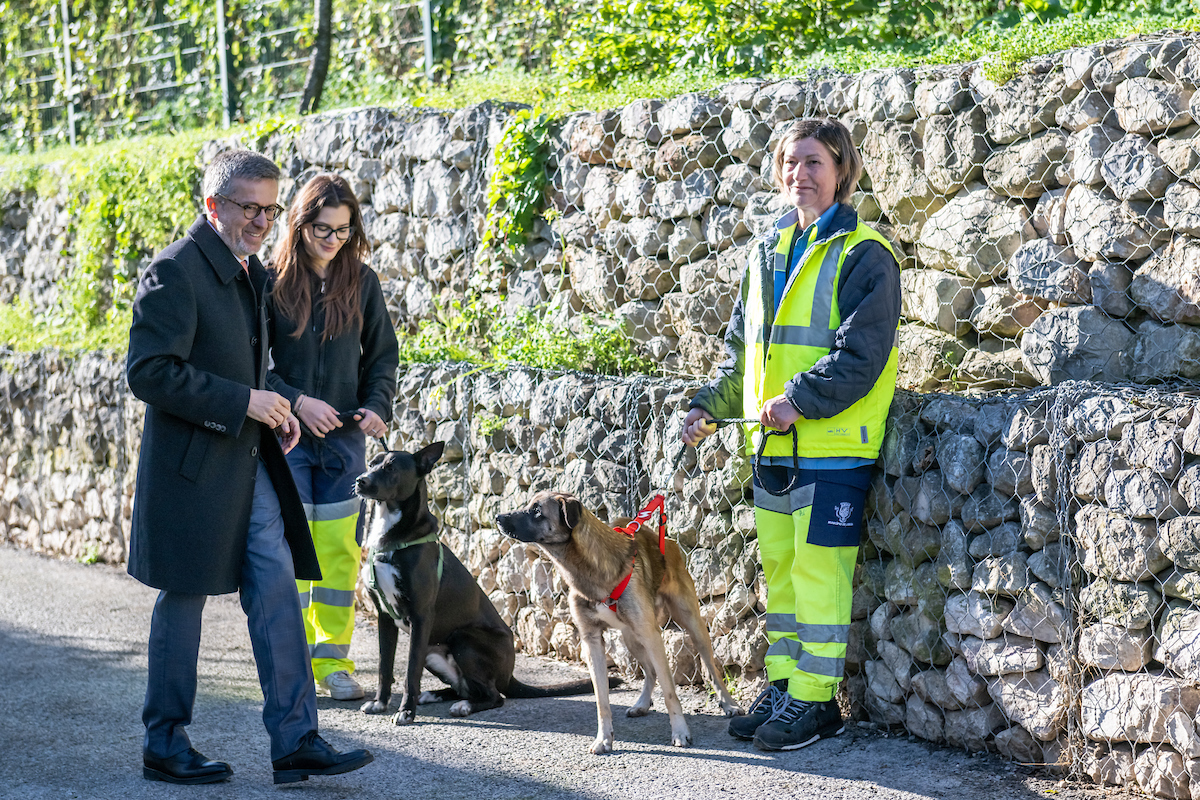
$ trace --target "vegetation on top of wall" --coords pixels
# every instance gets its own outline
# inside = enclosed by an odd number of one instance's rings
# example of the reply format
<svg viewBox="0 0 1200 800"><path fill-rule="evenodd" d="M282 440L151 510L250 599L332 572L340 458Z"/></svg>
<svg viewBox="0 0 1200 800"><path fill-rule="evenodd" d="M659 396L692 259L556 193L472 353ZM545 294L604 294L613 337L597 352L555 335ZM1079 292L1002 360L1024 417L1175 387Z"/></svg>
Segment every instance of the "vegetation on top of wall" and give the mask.
<svg viewBox="0 0 1200 800"><path fill-rule="evenodd" d="M540 311L531 309L504 310L488 305L477 293L463 300L456 300L447 308L438 308L435 320L424 321L416 334L399 334L401 363L435 363L445 361L462 361L491 366L515 364L550 370L574 370L608 375L648 374L657 371L657 364L637 353L631 342L615 324L604 324L581 318L578 330L559 328Z"/></svg>

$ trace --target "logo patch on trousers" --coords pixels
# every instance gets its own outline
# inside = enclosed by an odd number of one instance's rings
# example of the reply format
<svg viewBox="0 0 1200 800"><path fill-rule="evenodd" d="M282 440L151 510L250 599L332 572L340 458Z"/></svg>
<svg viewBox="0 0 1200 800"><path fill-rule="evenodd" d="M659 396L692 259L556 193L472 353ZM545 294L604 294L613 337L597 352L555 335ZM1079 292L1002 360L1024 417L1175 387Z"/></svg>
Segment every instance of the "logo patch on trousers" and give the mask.
<svg viewBox="0 0 1200 800"><path fill-rule="evenodd" d="M841 527L853 527L849 520L853 513L853 507L851 503L847 502L842 502L833 508L837 517L837 521L829 521L829 524Z"/></svg>

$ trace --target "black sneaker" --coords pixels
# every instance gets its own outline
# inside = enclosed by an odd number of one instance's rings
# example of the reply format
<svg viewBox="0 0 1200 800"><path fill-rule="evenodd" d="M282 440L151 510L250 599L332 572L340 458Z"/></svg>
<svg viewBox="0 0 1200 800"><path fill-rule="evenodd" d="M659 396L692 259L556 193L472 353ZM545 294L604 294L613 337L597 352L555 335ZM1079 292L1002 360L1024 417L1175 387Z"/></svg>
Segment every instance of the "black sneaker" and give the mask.
<svg viewBox="0 0 1200 800"><path fill-rule="evenodd" d="M778 708L771 719L759 726L754 735L754 744L762 750L793 750L802 748L821 739L838 735L844 731L844 725L836 701L815 702L801 701L788 696L786 704Z"/></svg>
<svg viewBox="0 0 1200 800"><path fill-rule="evenodd" d="M771 718L774 708L783 704L788 696L786 690L787 678L770 684L753 702L745 715L733 717L730 721L728 728L729 735L742 740L752 740L757 729Z"/></svg>

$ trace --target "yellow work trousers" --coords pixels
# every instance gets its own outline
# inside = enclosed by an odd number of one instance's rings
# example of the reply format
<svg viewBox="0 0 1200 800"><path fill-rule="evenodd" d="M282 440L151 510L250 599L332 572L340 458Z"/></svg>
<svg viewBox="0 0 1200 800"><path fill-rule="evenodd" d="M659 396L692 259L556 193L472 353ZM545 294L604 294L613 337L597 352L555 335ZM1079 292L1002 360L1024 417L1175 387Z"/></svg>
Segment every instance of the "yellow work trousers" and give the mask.
<svg viewBox="0 0 1200 800"><path fill-rule="evenodd" d="M760 557L767 583L767 636L769 645L765 661L769 681L787 679L789 695L804 701L830 701L843 677L851 617L852 582L861 530L862 510L869 470L800 470L792 490L783 496L772 495L755 482L755 516ZM759 471L766 484L778 492L787 485L795 470L763 466Z"/></svg>

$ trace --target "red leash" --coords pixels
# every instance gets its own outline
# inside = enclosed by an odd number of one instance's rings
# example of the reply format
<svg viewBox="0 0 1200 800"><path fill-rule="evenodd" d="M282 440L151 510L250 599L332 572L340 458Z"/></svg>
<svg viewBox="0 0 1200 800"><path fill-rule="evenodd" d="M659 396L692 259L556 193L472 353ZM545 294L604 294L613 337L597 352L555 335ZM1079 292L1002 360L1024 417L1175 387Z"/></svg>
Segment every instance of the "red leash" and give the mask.
<svg viewBox="0 0 1200 800"><path fill-rule="evenodd" d="M659 551L665 556L666 525L665 520L665 499L661 493L651 498L649 502L634 518L629 524L623 527L614 527L614 530L625 535L634 540L637 532L653 515L657 511L659 515ZM636 545L630 572L610 594L605 602L609 609L615 611L617 602L629 584L636 566Z"/></svg>

